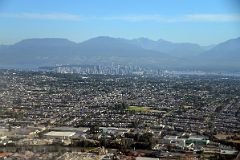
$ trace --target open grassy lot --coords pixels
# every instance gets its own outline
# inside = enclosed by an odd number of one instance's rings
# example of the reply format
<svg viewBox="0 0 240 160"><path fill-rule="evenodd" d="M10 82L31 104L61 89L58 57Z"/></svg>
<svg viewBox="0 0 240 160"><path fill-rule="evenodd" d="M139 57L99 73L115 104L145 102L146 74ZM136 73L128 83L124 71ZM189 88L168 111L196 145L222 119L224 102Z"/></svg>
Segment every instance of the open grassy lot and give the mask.
<svg viewBox="0 0 240 160"><path fill-rule="evenodd" d="M234 136L233 134L218 134L213 136L216 138L222 140L223 139L227 139L227 137ZM235 135L239 137L240 137L240 134Z"/></svg>
<svg viewBox="0 0 240 160"><path fill-rule="evenodd" d="M220 140L225 140L227 142L237 143L240 144L240 140L238 139L230 139L232 138L228 139L227 137L230 137L235 135L229 134L218 134L214 136L216 137L215 138L219 139ZM235 136L240 137L239 133L238 135Z"/></svg>
<svg viewBox="0 0 240 160"><path fill-rule="evenodd" d="M236 143L240 144L240 140L225 140L228 142Z"/></svg>
<svg viewBox="0 0 240 160"><path fill-rule="evenodd" d="M151 110L151 108L149 107L135 106L129 106L127 109L127 110L132 111L146 112L150 112Z"/></svg>
<svg viewBox="0 0 240 160"><path fill-rule="evenodd" d="M150 110L150 107L146 107L136 106L128 106L127 110L131 111L144 112L150 112L151 108Z"/></svg>
<svg viewBox="0 0 240 160"><path fill-rule="evenodd" d="M152 109L151 107L137 106L130 106L126 109L130 111L145 112L160 112L162 111Z"/></svg>

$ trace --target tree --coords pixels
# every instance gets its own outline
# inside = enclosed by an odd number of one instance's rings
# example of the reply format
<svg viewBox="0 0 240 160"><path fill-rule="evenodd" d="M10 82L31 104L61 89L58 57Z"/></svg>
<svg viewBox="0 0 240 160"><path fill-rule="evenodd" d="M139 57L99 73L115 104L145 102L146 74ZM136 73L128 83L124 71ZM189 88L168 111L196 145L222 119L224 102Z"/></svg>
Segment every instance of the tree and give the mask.
<svg viewBox="0 0 240 160"><path fill-rule="evenodd" d="M90 128L90 133L93 134L100 132L99 131L99 129L100 125L98 124L93 124Z"/></svg>

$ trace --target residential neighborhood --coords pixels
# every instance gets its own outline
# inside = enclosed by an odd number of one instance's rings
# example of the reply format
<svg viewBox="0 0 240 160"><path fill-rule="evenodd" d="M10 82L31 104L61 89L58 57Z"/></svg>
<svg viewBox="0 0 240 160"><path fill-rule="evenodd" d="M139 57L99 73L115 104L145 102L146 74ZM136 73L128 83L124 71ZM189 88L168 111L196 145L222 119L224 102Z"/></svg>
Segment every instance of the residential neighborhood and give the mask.
<svg viewBox="0 0 240 160"><path fill-rule="evenodd" d="M125 75L87 74L44 72L8 70L1 70L0 75L0 157L8 160L23 159L81 159L85 160L94 159L108 160L113 159L145 160L172 159L233 159L238 156L240 141L240 78L236 76L216 75L206 75L164 74L150 75L146 74L140 75L133 74Z"/></svg>

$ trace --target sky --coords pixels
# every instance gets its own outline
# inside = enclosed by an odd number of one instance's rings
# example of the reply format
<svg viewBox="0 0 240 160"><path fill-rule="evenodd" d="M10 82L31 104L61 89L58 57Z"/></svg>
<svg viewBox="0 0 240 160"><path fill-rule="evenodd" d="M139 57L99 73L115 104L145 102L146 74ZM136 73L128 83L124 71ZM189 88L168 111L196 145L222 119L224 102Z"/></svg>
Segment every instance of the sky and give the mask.
<svg viewBox="0 0 240 160"><path fill-rule="evenodd" d="M99 36L106 36L126 38L131 39L143 37L155 40L162 39L174 42L186 42L197 43L201 45L209 45L219 43L229 39L240 37L240 0L38 0L0 0L0 44L12 44L24 39L33 38L65 38L77 42L81 42L88 39Z"/></svg>

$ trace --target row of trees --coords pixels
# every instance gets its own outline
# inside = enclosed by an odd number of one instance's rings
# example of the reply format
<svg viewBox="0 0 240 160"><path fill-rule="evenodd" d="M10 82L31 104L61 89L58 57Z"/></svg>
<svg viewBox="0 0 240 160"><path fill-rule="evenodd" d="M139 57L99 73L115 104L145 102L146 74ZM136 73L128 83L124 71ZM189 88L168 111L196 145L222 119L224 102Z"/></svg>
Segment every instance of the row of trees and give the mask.
<svg viewBox="0 0 240 160"><path fill-rule="evenodd" d="M151 133L142 133L144 134L136 133L130 133L132 132L125 134L124 137L113 135L102 133L101 132L101 137L100 139L96 138L96 140L82 139L75 139L73 145L83 147L99 147L103 146L109 148L115 148L120 150L123 151L130 149L136 148L137 149L151 149L155 143L154 142L153 134ZM99 127L97 125L90 127L90 132L94 135L98 135L99 131Z"/></svg>

